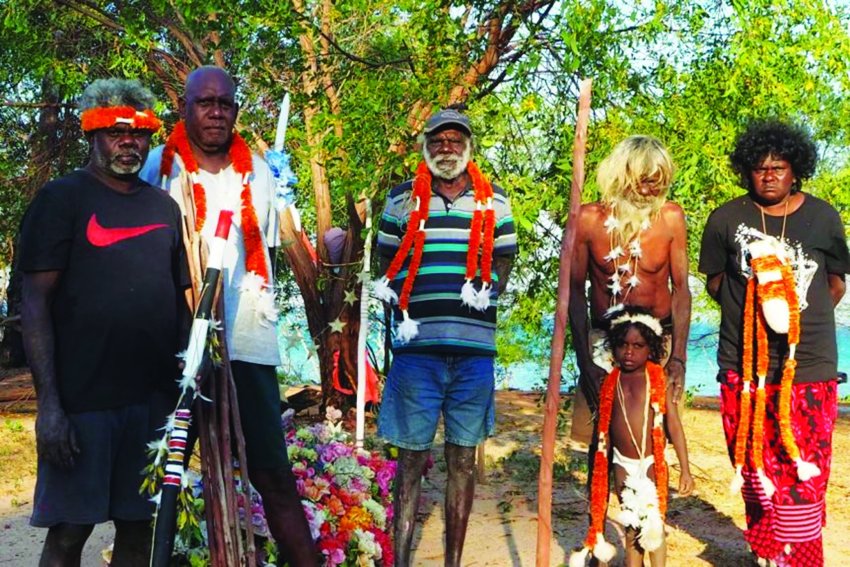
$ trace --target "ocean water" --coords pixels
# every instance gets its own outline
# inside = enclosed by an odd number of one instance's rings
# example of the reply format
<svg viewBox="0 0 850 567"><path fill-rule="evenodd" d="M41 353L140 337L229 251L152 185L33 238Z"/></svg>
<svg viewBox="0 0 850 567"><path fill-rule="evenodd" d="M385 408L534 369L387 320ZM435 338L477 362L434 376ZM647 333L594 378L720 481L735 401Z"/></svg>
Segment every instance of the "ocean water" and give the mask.
<svg viewBox="0 0 850 567"><path fill-rule="evenodd" d="M718 334L716 323L694 320L691 325L688 349L688 362L686 380L686 388L696 395L713 396L719 395L719 385L716 381L717 372L716 353ZM293 316L281 319L279 326L279 343L284 364L280 367L281 372L289 376L288 381L292 383L318 383L319 378L317 358L308 350L305 338L309 335L298 317ZM548 364L549 352L547 348L529 352L529 360L506 366L497 365L497 388L516 389L526 391L545 388L548 375ZM838 370L850 373L850 317L840 317L837 329L837 340L839 356ZM577 374L574 357L569 349L564 362L565 390L573 383ZM381 325L374 325L368 341L372 345L382 345ZM850 397L850 384L839 385L839 397ZM379 361L384 360L382 351L379 347L375 352ZM848 312L845 300L843 314Z"/></svg>
<svg viewBox="0 0 850 567"><path fill-rule="evenodd" d="M688 348L688 361L686 379L686 388L697 395L712 396L719 396L719 385L716 380L718 369L716 361L716 353L718 338L718 332L716 324L695 321L691 324ZM543 387L548 376L548 360L536 362L532 361L511 365L499 372L499 387L527 390ZM839 325L837 329L837 341L839 357L838 370L850 373L850 326ZM565 362L565 376L574 377L575 359L569 350ZM850 384L839 384L839 397L850 397Z"/></svg>

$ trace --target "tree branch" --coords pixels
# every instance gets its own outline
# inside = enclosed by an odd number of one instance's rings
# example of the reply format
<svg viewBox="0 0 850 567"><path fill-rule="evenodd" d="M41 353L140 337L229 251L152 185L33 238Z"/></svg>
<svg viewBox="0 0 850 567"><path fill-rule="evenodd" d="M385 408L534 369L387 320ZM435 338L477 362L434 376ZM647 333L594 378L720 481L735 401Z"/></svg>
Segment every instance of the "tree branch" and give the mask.
<svg viewBox="0 0 850 567"><path fill-rule="evenodd" d="M123 32L125 28L109 16L102 11L88 3L76 2L72 0L56 0L56 3L64 6L113 30Z"/></svg>
<svg viewBox="0 0 850 567"><path fill-rule="evenodd" d="M10 101L2 101L2 106L17 108L48 108L53 107L68 108L72 109L77 107L76 103L50 102L45 102L33 103Z"/></svg>
<svg viewBox="0 0 850 567"><path fill-rule="evenodd" d="M331 36L327 34L320 28L315 25L312 20L295 7L295 2L291 10L298 18L305 22L312 28L337 51L345 58L375 69L390 66L413 64L410 56L391 60L381 61L375 61L364 58L348 51L338 44Z"/></svg>

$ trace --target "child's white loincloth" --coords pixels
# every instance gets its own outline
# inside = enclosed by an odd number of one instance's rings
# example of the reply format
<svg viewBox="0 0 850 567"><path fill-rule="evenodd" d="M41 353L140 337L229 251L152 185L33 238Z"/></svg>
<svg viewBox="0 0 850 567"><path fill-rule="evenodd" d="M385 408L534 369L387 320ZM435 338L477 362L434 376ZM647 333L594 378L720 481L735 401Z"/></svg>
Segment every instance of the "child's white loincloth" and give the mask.
<svg viewBox="0 0 850 567"><path fill-rule="evenodd" d="M632 458L622 455L616 447L613 447L613 463L622 467L626 472L628 476L634 476L641 475L648 477L648 470L654 463L654 455L649 455L642 460L638 458ZM641 470L641 464L643 464L643 470Z"/></svg>

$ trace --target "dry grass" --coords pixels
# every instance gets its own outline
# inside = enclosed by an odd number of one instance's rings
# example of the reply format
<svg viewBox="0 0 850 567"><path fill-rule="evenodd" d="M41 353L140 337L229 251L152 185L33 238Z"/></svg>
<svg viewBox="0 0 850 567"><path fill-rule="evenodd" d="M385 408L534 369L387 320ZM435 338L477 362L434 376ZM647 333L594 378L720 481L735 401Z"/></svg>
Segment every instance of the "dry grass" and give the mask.
<svg viewBox="0 0 850 567"><path fill-rule="evenodd" d="M36 470L36 454L34 432L34 416L30 414L0 414L0 509L5 504L12 508L21 507L28 504L31 498L32 485Z"/></svg>

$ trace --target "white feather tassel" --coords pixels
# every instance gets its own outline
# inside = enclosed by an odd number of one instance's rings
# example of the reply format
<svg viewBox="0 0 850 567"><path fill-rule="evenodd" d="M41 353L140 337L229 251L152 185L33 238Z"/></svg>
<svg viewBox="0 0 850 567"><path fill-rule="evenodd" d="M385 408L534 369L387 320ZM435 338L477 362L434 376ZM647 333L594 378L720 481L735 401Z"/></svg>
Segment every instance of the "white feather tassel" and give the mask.
<svg viewBox="0 0 850 567"><path fill-rule="evenodd" d="M660 514L656 513L651 515L643 522L639 536L639 542L642 548L649 552L657 550L664 543L664 524L660 517Z"/></svg>
<svg viewBox="0 0 850 567"><path fill-rule="evenodd" d="M805 461L800 458L795 460L797 471L797 475L800 480L804 482L821 474L821 471L816 464Z"/></svg>
<svg viewBox="0 0 850 567"><path fill-rule="evenodd" d="M267 327L272 326L277 322L279 314L274 294L267 290L264 290L259 293L256 306L256 313L259 319L259 323L263 326Z"/></svg>
<svg viewBox="0 0 850 567"><path fill-rule="evenodd" d="M742 470L742 466L738 465L740 466L736 466L735 473L734 477L730 484L730 493L734 494L740 492L743 487L744 481Z"/></svg>
<svg viewBox="0 0 850 567"><path fill-rule="evenodd" d="M487 310L490 305L490 294L491 288L490 284L485 282L482 284L482 288L477 294L475 308L482 312Z"/></svg>
<svg viewBox="0 0 850 567"><path fill-rule="evenodd" d="M257 321L261 326L268 327L275 323L279 317L274 295L268 288L264 279L254 272L249 272L243 276L240 285L240 294L244 294L254 306L254 313Z"/></svg>
<svg viewBox="0 0 850 567"><path fill-rule="evenodd" d="M395 291L389 286L389 280L385 275L378 280L374 282L372 289L373 295L379 300L389 304L398 303L398 297Z"/></svg>
<svg viewBox="0 0 850 567"><path fill-rule="evenodd" d="M596 544L594 545L593 552L594 557L600 561L606 563L610 562L616 555L616 547L605 541L603 534L600 532L597 536Z"/></svg>
<svg viewBox="0 0 850 567"><path fill-rule="evenodd" d="M573 552L570 556L569 563L569 567L584 567L590 550L586 547L584 547L579 550Z"/></svg>
<svg viewBox="0 0 850 567"><path fill-rule="evenodd" d="M182 394L185 394L190 388L194 388L196 381L196 377L191 375L181 375L181 376L178 380L178 385L180 389Z"/></svg>
<svg viewBox="0 0 850 567"><path fill-rule="evenodd" d="M478 294L474 287L471 279L466 279L466 280L461 289L460 298L461 296L462 305L477 309L478 299Z"/></svg>
<svg viewBox="0 0 850 567"><path fill-rule="evenodd" d="M265 285L264 279L253 271L246 273L241 279L239 287L240 293L252 292L252 293L261 291Z"/></svg>
<svg viewBox="0 0 850 567"><path fill-rule="evenodd" d="M761 484L764 491L768 499L772 498L772 497L776 490L776 488L774 484L766 474L763 468L760 468L756 471Z"/></svg>
<svg viewBox="0 0 850 567"><path fill-rule="evenodd" d="M629 509L621 509L617 517L617 521L623 525L629 527L636 527L640 525L640 520L637 514L633 510Z"/></svg>
<svg viewBox="0 0 850 567"><path fill-rule="evenodd" d="M408 313L405 309L403 312L403 320L399 325L397 329L397 337L403 344L407 343L418 335L418 330L419 322L414 320L409 317Z"/></svg>

